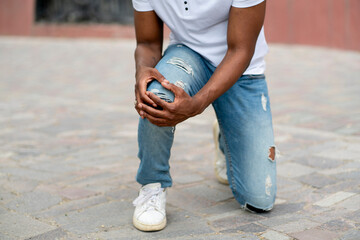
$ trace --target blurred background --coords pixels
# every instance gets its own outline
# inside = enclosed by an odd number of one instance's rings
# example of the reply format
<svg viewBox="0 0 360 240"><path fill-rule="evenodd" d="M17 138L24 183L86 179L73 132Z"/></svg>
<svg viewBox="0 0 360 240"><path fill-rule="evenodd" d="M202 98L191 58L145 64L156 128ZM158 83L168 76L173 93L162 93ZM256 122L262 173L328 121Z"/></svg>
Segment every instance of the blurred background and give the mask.
<svg viewBox="0 0 360 240"><path fill-rule="evenodd" d="M42 36L67 37L134 38L134 31L132 25L133 8L130 0L100 0L96 1L88 0L0 0L0 35ZM267 13L265 25L266 35L269 42L314 45L356 50L360 50L360 33L359 29L360 17L360 0L277 0L267 2ZM164 32L167 36L169 31Z"/></svg>

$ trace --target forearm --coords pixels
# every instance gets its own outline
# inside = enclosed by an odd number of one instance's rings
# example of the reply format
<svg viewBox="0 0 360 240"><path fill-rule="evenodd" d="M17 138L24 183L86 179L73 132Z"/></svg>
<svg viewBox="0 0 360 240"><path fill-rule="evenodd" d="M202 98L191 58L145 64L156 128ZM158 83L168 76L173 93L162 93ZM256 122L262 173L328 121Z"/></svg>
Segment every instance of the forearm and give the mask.
<svg viewBox="0 0 360 240"><path fill-rule="evenodd" d="M158 62L161 58L162 54L162 47L157 44L138 43L135 52L136 73L137 73L144 67L149 67L153 68Z"/></svg>
<svg viewBox="0 0 360 240"><path fill-rule="evenodd" d="M205 110L210 104L232 87L239 78L245 71L249 65L254 52L254 48L247 49L240 49L228 50L228 51L223 60L219 65L208 82L194 97L197 102L199 107L198 114Z"/></svg>

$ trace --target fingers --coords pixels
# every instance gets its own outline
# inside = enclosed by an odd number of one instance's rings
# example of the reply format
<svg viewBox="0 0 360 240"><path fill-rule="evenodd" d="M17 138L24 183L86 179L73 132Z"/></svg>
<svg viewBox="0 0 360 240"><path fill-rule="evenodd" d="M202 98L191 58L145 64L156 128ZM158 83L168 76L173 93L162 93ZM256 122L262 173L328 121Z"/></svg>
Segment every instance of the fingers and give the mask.
<svg viewBox="0 0 360 240"><path fill-rule="evenodd" d="M143 116L144 114L144 113L152 116L158 118L166 119L167 117L167 115L165 111L162 111L146 105L144 104L139 104L139 107L140 111L143 111Z"/></svg>
<svg viewBox="0 0 360 240"><path fill-rule="evenodd" d="M161 83L163 87L167 89L168 90L172 91L174 93L175 97L180 95L184 93L185 92L182 88L175 85L166 80Z"/></svg>
<svg viewBox="0 0 360 240"><path fill-rule="evenodd" d="M147 83L145 82L137 82L135 85L135 94L136 100L138 104L140 103L144 103L154 106L152 107L157 107L157 105L145 94L147 86Z"/></svg>
<svg viewBox="0 0 360 240"><path fill-rule="evenodd" d="M162 74L155 68L153 70L153 75L154 79L155 79L159 82L161 83L165 81L166 81L168 82Z"/></svg>
<svg viewBox="0 0 360 240"><path fill-rule="evenodd" d="M146 95L146 87L148 86L142 86L140 87L138 92L139 92L140 99L139 103L146 103L155 107L157 107L154 101Z"/></svg>
<svg viewBox="0 0 360 240"><path fill-rule="evenodd" d="M151 115L144 112L144 118L148 119L152 124L162 127L165 126L170 126L168 120L163 119L152 116Z"/></svg>
<svg viewBox="0 0 360 240"><path fill-rule="evenodd" d="M169 109L169 103L163 100L151 92L146 92L147 96L152 99L153 102L164 109Z"/></svg>

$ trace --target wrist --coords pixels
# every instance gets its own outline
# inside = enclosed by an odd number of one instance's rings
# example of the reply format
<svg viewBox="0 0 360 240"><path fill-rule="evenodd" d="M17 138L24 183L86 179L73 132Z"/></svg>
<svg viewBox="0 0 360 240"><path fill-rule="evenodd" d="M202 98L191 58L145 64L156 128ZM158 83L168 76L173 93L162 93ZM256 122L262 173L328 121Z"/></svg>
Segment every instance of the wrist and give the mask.
<svg viewBox="0 0 360 240"><path fill-rule="evenodd" d="M195 114L193 116L201 114L207 107L209 104L205 101L206 99L199 94L197 94L193 96L193 99L195 103L196 111L195 109Z"/></svg>

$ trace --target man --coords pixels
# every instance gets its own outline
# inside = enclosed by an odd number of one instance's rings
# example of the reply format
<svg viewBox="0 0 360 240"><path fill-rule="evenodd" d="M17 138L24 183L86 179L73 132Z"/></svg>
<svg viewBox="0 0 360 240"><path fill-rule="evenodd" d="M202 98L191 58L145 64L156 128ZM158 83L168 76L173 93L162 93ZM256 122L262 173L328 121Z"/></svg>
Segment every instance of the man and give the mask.
<svg viewBox="0 0 360 240"><path fill-rule="evenodd" d="M267 52L267 46L264 35L263 27L266 0L133 0L137 46L135 51L136 71L135 98L135 107L140 116L138 134L139 151L138 156L141 160L137 175L137 181L142 185L138 198L134 200L135 210L132 224L141 231L154 231L163 229L166 225L166 188L173 184L169 172L169 160L176 124L203 112L212 103L218 120L214 127L214 136L217 155L215 171L220 182L229 184L235 198L243 208L256 212L268 211L273 207L276 193L276 178L275 149L273 137L272 120L266 81L264 76L265 66L264 57ZM171 29L170 44L162 56L163 32L163 22Z"/></svg>

